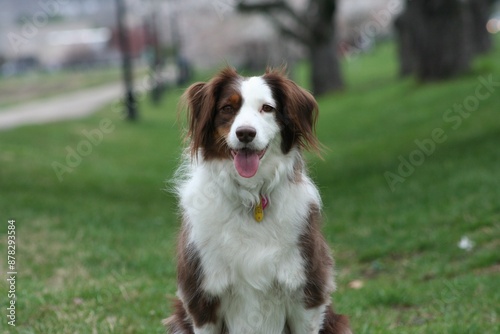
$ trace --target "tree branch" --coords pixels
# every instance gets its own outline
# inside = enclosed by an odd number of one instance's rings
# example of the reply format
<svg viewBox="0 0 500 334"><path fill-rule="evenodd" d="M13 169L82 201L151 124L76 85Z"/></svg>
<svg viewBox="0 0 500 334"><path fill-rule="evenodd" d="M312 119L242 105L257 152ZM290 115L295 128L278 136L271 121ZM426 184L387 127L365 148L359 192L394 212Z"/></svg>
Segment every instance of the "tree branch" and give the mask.
<svg viewBox="0 0 500 334"><path fill-rule="evenodd" d="M268 14L270 12L274 10L280 11L288 15L294 21L299 25L308 30L308 25L305 21L288 3L283 0L275 1L271 1L251 3L247 3L246 1L240 0L237 4L237 9L242 12L260 12Z"/></svg>
<svg viewBox="0 0 500 334"><path fill-rule="evenodd" d="M291 29L281 22L273 18L272 22L279 30L283 35L291 38L296 40L305 45L309 44L310 43L310 39L306 36L304 36L295 31Z"/></svg>

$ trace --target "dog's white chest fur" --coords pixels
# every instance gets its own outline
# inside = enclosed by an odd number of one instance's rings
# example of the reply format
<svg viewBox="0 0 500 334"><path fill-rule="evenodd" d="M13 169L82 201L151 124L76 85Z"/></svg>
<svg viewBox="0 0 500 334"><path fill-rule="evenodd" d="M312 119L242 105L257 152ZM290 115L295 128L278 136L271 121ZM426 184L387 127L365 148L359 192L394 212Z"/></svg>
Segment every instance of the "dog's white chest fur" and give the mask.
<svg viewBox="0 0 500 334"><path fill-rule="evenodd" d="M246 207L241 205L242 199L235 196L230 192L220 188L217 179L212 179L209 170L200 170L186 186L181 201L190 228L189 241L199 247L205 276L204 289L214 294L220 294L230 286L244 282L256 289L264 291L277 281L292 290L303 284L303 260L297 246L299 237L303 231L310 204L319 204L317 191L307 178L298 184L287 184L274 190L269 196L269 203L264 212L264 220L260 223L255 220L252 206Z"/></svg>
<svg viewBox="0 0 500 334"><path fill-rule="evenodd" d="M298 244L304 229L311 204L320 205L318 192L307 176L303 175L300 183L282 182L269 195L269 203L264 212L263 222L256 222L253 212L254 207L241 205L245 199L238 196L238 190L233 186L221 188L221 184L230 184L230 175L218 175L214 177L212 166L197 166L190 180L186 183L181 192L181 203L189 233L189 241L199 250L204 278L202 284L204 290L214 296L221 296L221 309L228 327L241 329L247 326L253 326L249 333L255 333L256 326L267 333L282 333L287 317L293 316L294 311L288 306L294 304L301 295L300 290L305 284L305 265ZM256 197L248 193L249 198Z"/></svg>

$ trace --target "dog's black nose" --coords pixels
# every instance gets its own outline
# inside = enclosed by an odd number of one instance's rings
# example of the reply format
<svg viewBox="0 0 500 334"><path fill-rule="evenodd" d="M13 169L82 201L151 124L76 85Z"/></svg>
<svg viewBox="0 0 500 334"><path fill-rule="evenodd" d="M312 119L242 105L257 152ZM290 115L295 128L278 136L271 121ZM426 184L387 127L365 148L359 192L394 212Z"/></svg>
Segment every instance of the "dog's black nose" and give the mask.
<svg viewBox="0 0 500 334"><path fill-rule="evenodd" d="M243 143L249 143L253 141L256 135L256 129L252 127L248 126L241 126L236 129L236 135L239 141Z"/></svg>

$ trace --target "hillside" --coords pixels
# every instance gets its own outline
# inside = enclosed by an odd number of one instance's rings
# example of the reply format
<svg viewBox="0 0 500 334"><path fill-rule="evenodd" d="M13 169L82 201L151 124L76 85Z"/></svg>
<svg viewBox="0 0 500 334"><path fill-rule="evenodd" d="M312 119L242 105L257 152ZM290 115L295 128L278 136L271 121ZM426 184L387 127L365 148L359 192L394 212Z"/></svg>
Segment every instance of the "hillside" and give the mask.
<svg viewBox="0 0 500 334"><path fill-rule="evenodd" d="M344 62L349 89L345 92L321 98L318 136L326 148L322 159L308 154L310 172L319 186L324 200L324 230L336 258L338 289L334 299L338 311L349 315L355 333L500 333L498 276L500 271L500 121L500 49L476 62L473 73L452 81L425 85L397 78L394 47L387 43L371 53ZM169 92L160 107L153 107L145 97L140 102L141 119L136 125L123 121L113 106L86 119L43 126L32 126L0 133L0 213L4 226L0 231L0 248L6 250L7 220L16 219L18 283L16 331L11 331L3 315L0 333L164 333L160 320L169 314L169 300L175 294L175 236L179 228L175 200L165 189L177 165L182 146L176 118L176 106L181 90ZM58 164L69 167L57 175L53 167ZM6 279L1 279L2 301L7 290ZM6 256L0 256L0 268L7 268ZM461 240L470 240L469 247L458 247ZM297 77L300 82L306 72L299 72Z"/></svg>

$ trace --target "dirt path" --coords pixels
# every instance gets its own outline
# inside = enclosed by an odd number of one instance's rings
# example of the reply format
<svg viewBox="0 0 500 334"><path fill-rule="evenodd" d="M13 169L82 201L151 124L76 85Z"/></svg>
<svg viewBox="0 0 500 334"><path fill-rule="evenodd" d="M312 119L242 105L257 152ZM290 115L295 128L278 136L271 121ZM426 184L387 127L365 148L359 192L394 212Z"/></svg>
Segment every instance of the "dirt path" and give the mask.
<svg viewBox="0 0 500 334"><path fill-rule="evenodd" d="M119 99L123 94L123 87L121 83L115 83L106 85L82 90L54 97L39 101L29 102L0 110L0 131L31 124L39 124L52 122L83 117L97 111L106 104Z"/></svg>

